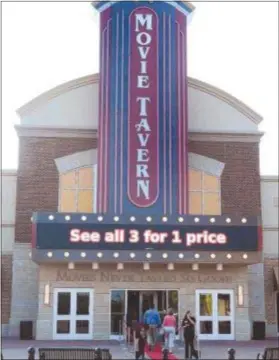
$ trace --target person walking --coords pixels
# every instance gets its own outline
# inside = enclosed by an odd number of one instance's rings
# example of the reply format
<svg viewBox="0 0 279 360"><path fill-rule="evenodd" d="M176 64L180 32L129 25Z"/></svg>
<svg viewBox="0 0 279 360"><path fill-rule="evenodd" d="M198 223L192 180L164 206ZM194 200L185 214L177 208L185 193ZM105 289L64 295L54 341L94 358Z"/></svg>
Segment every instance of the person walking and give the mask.
<svg viewBox="0 0 279 360"><path fill-rule="evenodd" d="M163 326L165 345L165 349L168 349L168 352L171 353L174 347L174 343L176 330L176 319L173 313L173 311L170 307L170 309L168 309L167 313L164 318L163 322Z"/></svg>
<svg viewBox="0 0 279 360"><path fill-rule="evenodd" d="M147 341L149 348L150 351L153 350L156 343L157 335L157 330L161 325L161 321L159 313L155 308L154 303L150 304L149 308L144 314L144 325L148 326L147 335Z"/></svg>
<svg viewBox="0 0 279 360"><path fill-rule="evenodd" d="M185 360L192 358L194 355L195 359L198 359L198 352L195 348L194 344L195 336L195 327L196 321L194 317L191 314L190 310L188 310L185 315L182 321L181 325L184 330L184 334L185 352Z"/></svg>
<svg viewBox="0 0 279 360"><path fill-rule="evenodd" d="M145 329L143 328L141 328L139 332L139 330L136 331L135 340L135 359L138 360L144 360L145 358L145 352L146 338Z"/></svg>

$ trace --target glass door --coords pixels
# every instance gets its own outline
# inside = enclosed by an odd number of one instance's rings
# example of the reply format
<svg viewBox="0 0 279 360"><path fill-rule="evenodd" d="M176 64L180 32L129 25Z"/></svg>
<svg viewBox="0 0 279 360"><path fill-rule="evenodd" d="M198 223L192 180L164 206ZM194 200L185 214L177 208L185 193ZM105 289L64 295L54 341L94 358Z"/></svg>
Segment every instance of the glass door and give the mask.
<svg viewBox="0 0 279 360"><path fill-rule="evenodd" d="M153 304L157 310L158 308L158 300L157 293L153 291L141 291L140 294L140 317L139 321L142 322L143 320L144 313L148 310L151 304Z"/></svg>
<svg viewBox="0 0 279 360"><path fill-rule="evenodd" d="M199 335L199 339L204 340L234 340L234 317L233 290L196 290L196 308L197 332Z"/></svg>
<svg viewBox="0 0 279 360"><path fill-rule="evenodd" d="M54 289L53 310L54 315L53 338L59 340L89 340L93 338L93 289L71 289Z"/></svg>

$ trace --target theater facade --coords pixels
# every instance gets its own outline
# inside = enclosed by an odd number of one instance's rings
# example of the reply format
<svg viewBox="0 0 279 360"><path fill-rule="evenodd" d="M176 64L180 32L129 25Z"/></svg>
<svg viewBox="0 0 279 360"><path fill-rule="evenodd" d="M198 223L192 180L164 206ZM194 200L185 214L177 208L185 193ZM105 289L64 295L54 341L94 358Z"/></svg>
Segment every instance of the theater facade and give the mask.
<svg viewBox="0 0 279 360"><path fill-rule="evenodd" d="M13 245L10 249L10 286L7 279L6 324L4 329L9 336L18 336L20 320L32 320L34 325L34 336L40 340L124 339L128 315L139 322L150 301L154 302L160 312L171 306L180 320L188 308L195 314L200 340L251 340L253 320L265 320L265 314L249 284L252 267L263 262L261 199L261 182L259 168L259 144L262 134L258 128L262 118L239 100L213 86L187 76L187 25L195 7L183 1L152 1L109 2L93 2L94 9L100 12L100 73L68 82L38 97L18 110L20 123L16 128L19 139L19 165L16 177L15 223ZM263 274L252 279L264 296Z"/></svg>

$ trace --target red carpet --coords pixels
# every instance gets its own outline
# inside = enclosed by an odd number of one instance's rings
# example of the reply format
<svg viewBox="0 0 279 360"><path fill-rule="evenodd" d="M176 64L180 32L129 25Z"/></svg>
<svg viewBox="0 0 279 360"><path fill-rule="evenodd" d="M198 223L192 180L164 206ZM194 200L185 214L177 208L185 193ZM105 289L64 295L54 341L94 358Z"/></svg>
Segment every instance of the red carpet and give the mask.
<svg viewBox="0 0 279 360"><path fill-rule="evenodd" d="M153 360L162 360L162 345L160 344L156 344L154 349L153 351L149 351L148 346L146 346L145 352L148 357ZM169 354L168 359L171 360L178 360L178 359L175 355L171 354Z"/></svg>

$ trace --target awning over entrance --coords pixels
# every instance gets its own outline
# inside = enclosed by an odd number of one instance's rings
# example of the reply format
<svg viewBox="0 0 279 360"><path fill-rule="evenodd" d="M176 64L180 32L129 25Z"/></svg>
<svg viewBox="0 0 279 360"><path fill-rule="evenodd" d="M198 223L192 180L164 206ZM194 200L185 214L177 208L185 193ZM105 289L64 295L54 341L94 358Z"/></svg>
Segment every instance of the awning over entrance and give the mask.
<svg viewBox="0 0 279 360"><path fill-rule="evenodd" d="M273 267L274 284L274 289L275 291L279 291L279 266L274 266L276 267Z"/></svg>

